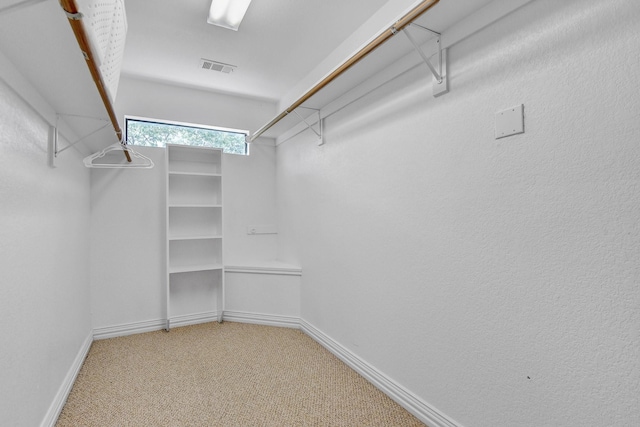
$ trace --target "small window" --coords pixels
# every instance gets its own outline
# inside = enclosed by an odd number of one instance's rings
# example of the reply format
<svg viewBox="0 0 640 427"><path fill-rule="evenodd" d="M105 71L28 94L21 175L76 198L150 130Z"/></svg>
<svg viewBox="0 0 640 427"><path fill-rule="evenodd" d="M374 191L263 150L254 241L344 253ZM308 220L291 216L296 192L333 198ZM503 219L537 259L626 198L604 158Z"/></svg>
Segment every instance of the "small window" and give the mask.
<svg viewBox="0 0 640 427"><path fill-rule="evenodd" d="M172 122L132 117L125 117L126 140L128 144L140 146L157 147L165 147L166 143L205 147L222 148L225 153L248 155L248 150L246 140L247 132L245 131L185 123Z"/></svg>

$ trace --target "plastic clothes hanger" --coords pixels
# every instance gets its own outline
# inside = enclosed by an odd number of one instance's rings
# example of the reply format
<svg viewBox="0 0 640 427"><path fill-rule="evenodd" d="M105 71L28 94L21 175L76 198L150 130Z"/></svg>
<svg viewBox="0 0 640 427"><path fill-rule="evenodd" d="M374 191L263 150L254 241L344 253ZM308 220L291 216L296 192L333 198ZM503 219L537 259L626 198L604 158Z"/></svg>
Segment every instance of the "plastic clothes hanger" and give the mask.
<svg viewBox="0 0 640 427"><path fill-rule="evenodd" d="M89 156L83 159L85 166L89 168L153 168L154 164L151 159L134 150L125 144L121 143L116 143L106 148L99 152ZM125 151L130 154L132 161L123 163L106 163L94 162L94 160L101 159L108 153L116 150Z"/></svg>

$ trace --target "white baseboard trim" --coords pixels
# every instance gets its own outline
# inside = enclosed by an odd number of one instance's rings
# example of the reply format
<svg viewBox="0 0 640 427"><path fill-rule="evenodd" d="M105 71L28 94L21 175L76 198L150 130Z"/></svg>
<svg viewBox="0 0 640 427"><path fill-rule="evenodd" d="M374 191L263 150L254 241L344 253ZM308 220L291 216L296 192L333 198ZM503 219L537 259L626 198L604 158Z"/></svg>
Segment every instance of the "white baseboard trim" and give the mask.
<svg viewBox="0 0 640 427"><path fill-rule="evenodd" d="M71 389L87 355L93 341L93 335L89 334L81 346L77 354L54 399L41 424L41 427L54 427L70 393Z"/></svg>
<svg viewBox="0 0 640 427"><path fill-rule="evenodd" d="M257 324L271 326L293 328L298 329L300 326L300 320L298 317L290 316L274 315L257 313L234 311L224 311L223 320L233 322Z"/></svg>
<svg viewBox="0 0 640 427"><path fill-rule="evenodd" d="M431 427L462 427L444 414L425 402L409 391L363 360L346 348L331 338L302 319L300 319L300 329L336 356L396 402L419 419L421 421Z"/></svg>
<svg viewBox="0 0 640 427"><path fill-rule="evenodd" d="M98 328L95 328L93 332L93 340L99 340L129 335L155 331L165 329L166 323L166 319L157 319L155 320L143 321ZM192 325L202 323L210 322L218 320L218 311L213 311L171 317L170 328Z"/></svg>
<svg viewBox="0 0 640 427"><path fill-rule="evenodd" d="M106 327L96 328L93 331L93 340L99 340L135 334L149 332L163 329L166 325L166 321L162 319L148 321L136 322L125 324L115 325Z"/></svg>
<svg viewBox="0 0 640 427"><path fill-rule="evenodd" d="M170 325L171 328L178 327L193 325L198 324L211 322L218 321L218 311L212 311L210 312L205 312L178 316L174 316L171 318Z"/></svg>

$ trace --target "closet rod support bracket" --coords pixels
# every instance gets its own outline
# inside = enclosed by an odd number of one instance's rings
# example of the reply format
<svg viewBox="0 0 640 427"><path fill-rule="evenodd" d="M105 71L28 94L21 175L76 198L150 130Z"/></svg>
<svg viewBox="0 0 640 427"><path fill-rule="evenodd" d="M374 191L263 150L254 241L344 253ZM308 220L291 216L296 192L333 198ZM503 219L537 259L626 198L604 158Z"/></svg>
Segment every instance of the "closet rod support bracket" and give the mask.
<svg viewBox="0 0 640 427"><path fill-rule="evenodd" d="M56 124L53 129L54 132L53 137L53 158L57 158L59 154L63 152L90 137L96 134L102 130L109 126L109 121L99 118L78 115L70 114L56 114ZM68 144L63 148L59 148L59 138L58 134L59 122L61 117L77 117L94 120L98 121L105 122L102 126L87 134L81 137L75 141Z"/></svg>
<svg viewBox="0 0 640 427"><path fill-rule="evenodd" d="M324 134L323 118L321 117L320 110L313 109L304 107L298 107L312 110L316 112L317 116L318 130L315 129L311 123L310 123L295 110L292 112L297 115L300 119L307 127L309 129L318 137L318 146L324 145ZM287 111L287 115L291 113Z"/></svg>
<svg viewBox="0 0 640 427"><path fill-rule="evenodd" d="M436 97L448 92L447 65L447 50L441 48L441 34L422 26L412 23L403 30L404 33L433 75L433 96ZM437 52L431 57L435 56L436 61L435 66L429 57L424 52L412 35L409 30L410 27L415 28L434 34L436 38L435 41Z"/></svg>

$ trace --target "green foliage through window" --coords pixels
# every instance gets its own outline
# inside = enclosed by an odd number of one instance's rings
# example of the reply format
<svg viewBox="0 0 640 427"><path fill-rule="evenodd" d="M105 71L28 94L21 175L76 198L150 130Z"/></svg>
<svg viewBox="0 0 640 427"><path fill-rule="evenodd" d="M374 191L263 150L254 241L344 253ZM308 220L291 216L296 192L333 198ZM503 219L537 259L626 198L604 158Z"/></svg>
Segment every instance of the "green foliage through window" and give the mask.
<svg viewBox="0 0 640 427"><path fill-rule="evenodd" d="M126 118L126 139L128 144L140 146L163 147L168 143L205 147L222 148L225 153L247 155L246 133L220 130L214 128L157 122L145 120Z"/></svg>

